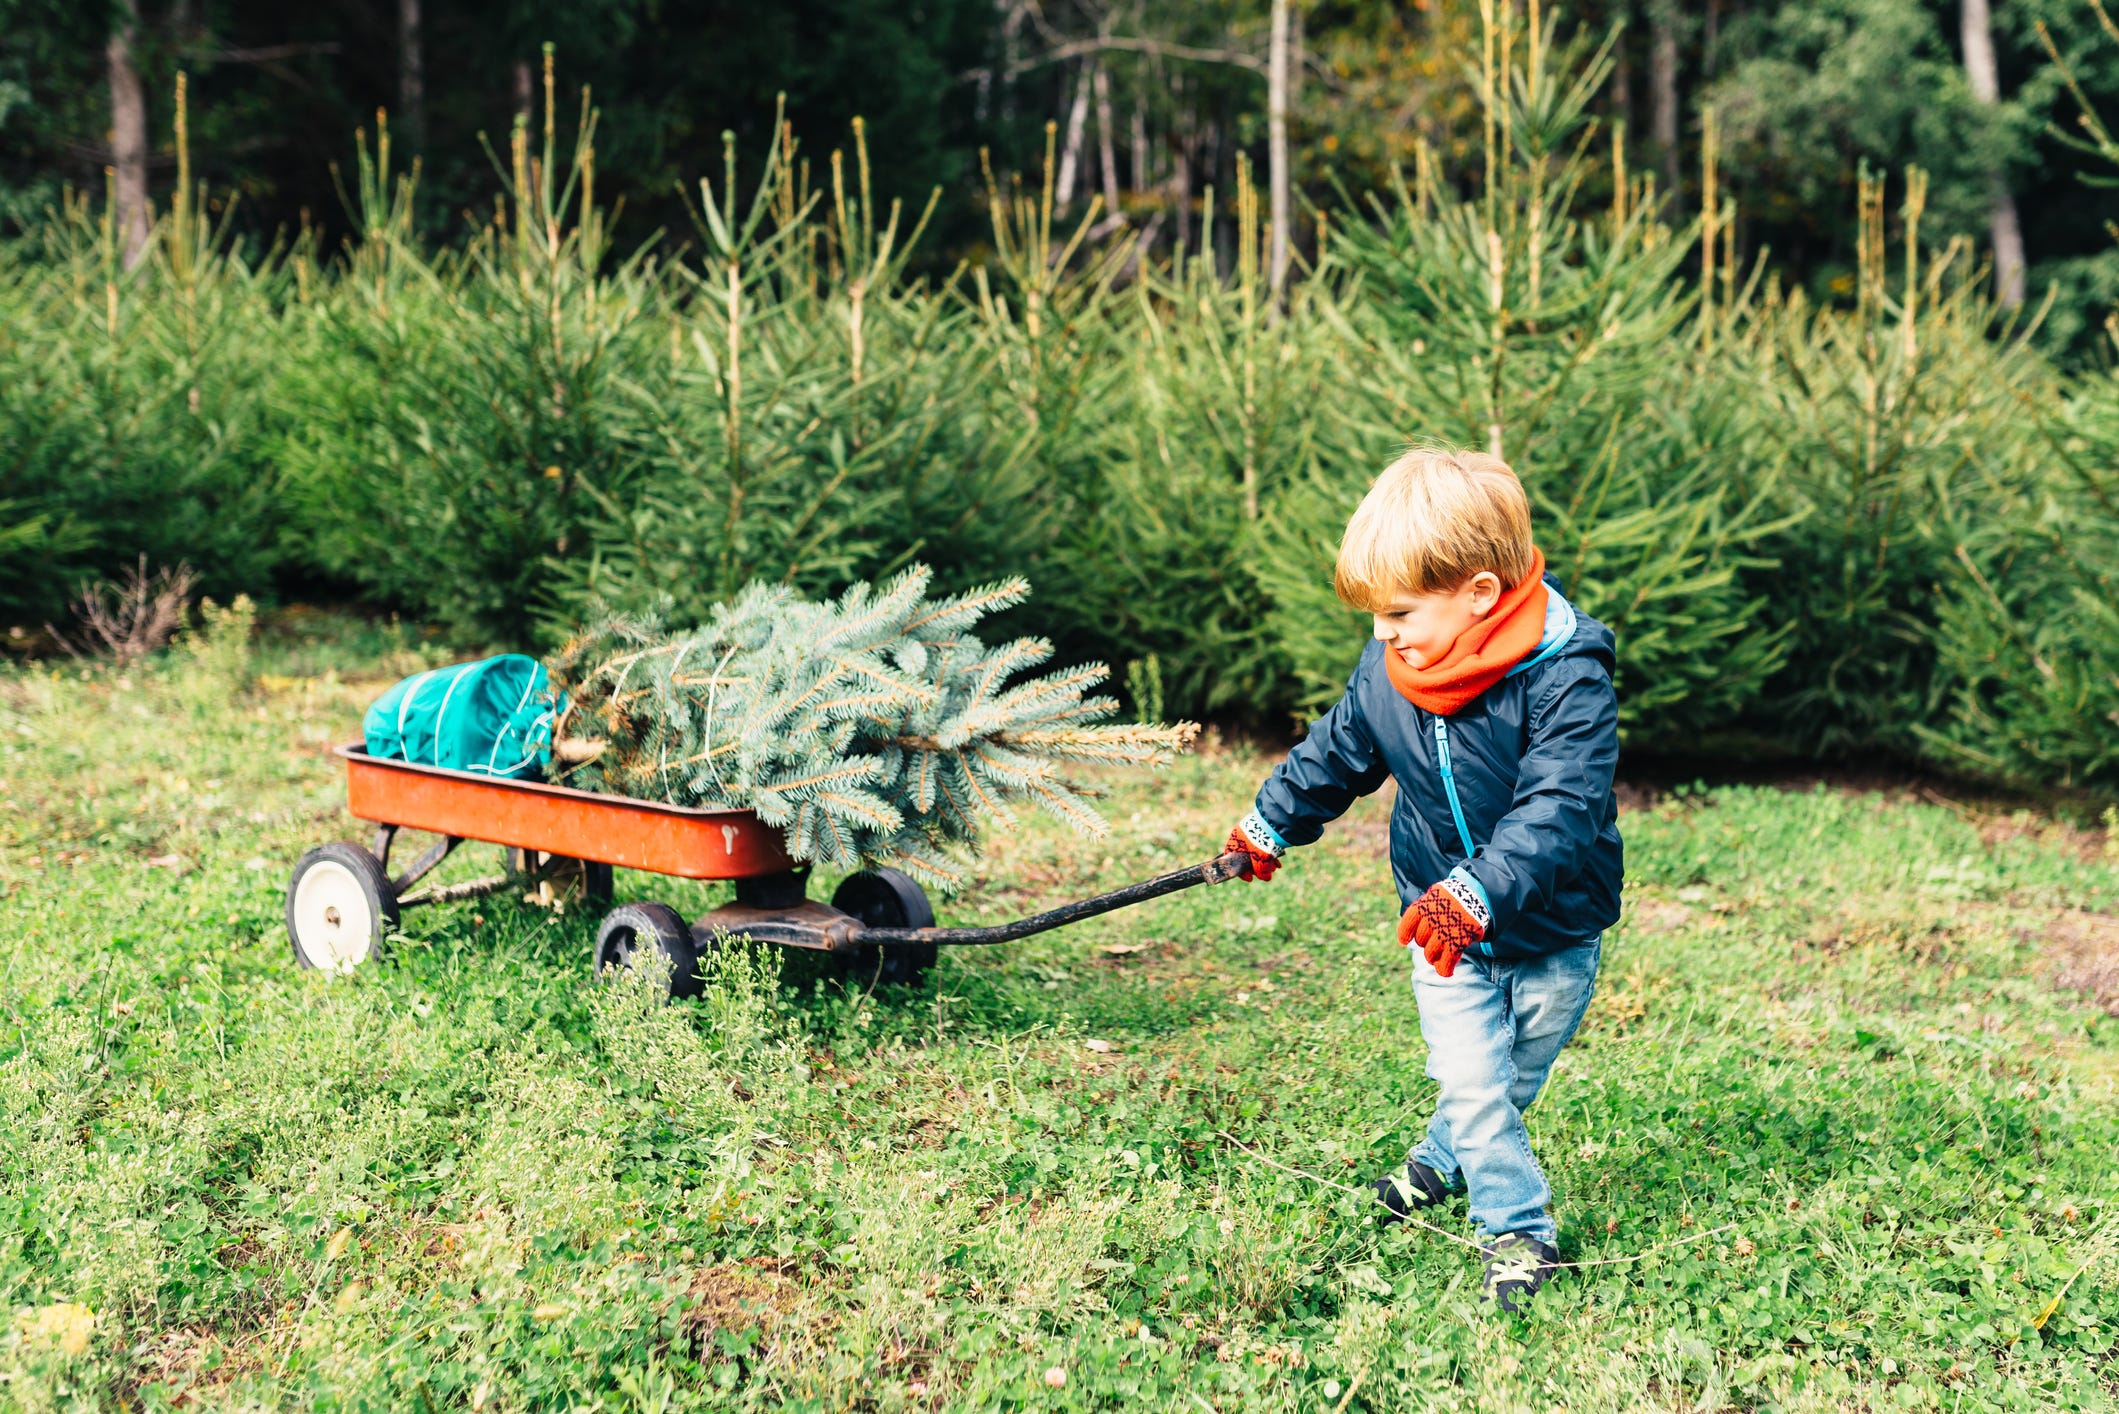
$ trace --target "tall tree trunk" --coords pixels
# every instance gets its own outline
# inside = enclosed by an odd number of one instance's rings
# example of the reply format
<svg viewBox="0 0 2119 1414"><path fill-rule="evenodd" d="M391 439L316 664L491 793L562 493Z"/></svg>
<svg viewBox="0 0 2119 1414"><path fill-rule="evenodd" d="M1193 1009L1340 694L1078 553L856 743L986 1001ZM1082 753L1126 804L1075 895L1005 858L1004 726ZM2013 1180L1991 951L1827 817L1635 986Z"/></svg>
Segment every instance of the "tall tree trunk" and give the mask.
<svg viewBox="0 0 2119 1414"><path fill-rule="evenodd" d="M1629 132L1634 131L1632 95L1632 20L1630 0L1621 0L1616 9L1617 17L1627 27L1614 47L1610 99L1615 120L1626 125Z"/></svg>
<svg viewBox="0 0 2119 1414"><path fill-rule="evenodd" d="M1016 77L1016 66L1021 56L1021 32L1024 22L1026 6L1019 0L995 0L1004 15L1002 27L1002 66L1000 111L1004 122L1012 121L1015 115Z"/></svg>
<svg viewBox="0 0 2119 1414"><path fill-rule="evenodd" d="M1268 78L1268 172L1270 209L1269 288L1277 300L1284 288L1289 258L1290 193L1289 188L1287 126L1289 94L1289 0L1272 0Z"/></svg>
<svg viewBox="0 0 2119 1414"><path fill-rule="evenodd" d="M400 130L411 152L417 153L422 150L425 136L424 77L421 0L398 0L398 94Z"/></svg>
<svg viewBox="0 0 2119 1414"><path fill-rule="evenodd" d="M1121 216L1115 140L1115 127L1108 72L1099 59L1093 70L1093 84L1098 132L1098 151L1106 220L1117 220Z"/></svg>
<svg viewBox="0 0 2119 1414"><path fill-rule="evenodd" d="M1210 233L1211 243L1203 239L1203 249L1209 248L1218 270L1233 273L1236 267L1237 231L1233 216L1237 208L1235 166L1240 149L1233 135L1234 117L1230 100L1225 90L1217 100L1215 115L1208 120L1203 138L1202 186L1211 186L1218 199L1215 206L1217 217Z"/></svg>
<svg viewBox="0 0 2119 1414"><path fill-rule="evenodd" d="M135 0L117 0L113 26L106 45L111 113L111 145L114 180L114 221L122 240L124 267L130 271L144 257L149 231L147 183L147 142L144 91L132 57L138 19Z"/></svg>
<svg viewBox="0 0 2119 1414"><path fill-rule="evenodd" d="M1191 207L1192 171L1196 122L1185 98L1185 81L1182 73L1171 77L1171 90L1174 102L1171 130L1172 167L1170 183L1175 211L1174 254L1181 256L1190 249L1192 234Z"/></svg>
<svg viewBox="0 0 2119 1414"><path fill-rule="evenodd" d="M1132 189L1137 192L1146 192L1153 180L1144 106L1137 96L1130 118L1130 154L1129 167Z"/></svg>
<svg viewBox="0 0 2119 1414"><path fill-rule="evenodd" d="M1090 65L1086 60L1080 68L1067 123L1055 188L1055 200L1063 208L1072 201L1087 117L1091 86Z"/></svg>
<svg viewBox="0 0 2119 1414"><path fill-rule="evenodd" d="M2016 308L2025 298L2025 253L2017 209L2005 175L1998 169L1989 172L1990 222L1997 294L2004 308ZM1999 93L1988 0L1961 0L1961 33L1968 84L1976 101L1992 109L1999 104Z"/></svg>
<svg viewBox="0 0 2119 1414"><path fill-rule="evenodd" d="M1676 0L1650 0L1652 137L1660 148L1667 203L1674 216L1681 208L1681 173L1679 141L1678 68L1678 46Z"/></svg>

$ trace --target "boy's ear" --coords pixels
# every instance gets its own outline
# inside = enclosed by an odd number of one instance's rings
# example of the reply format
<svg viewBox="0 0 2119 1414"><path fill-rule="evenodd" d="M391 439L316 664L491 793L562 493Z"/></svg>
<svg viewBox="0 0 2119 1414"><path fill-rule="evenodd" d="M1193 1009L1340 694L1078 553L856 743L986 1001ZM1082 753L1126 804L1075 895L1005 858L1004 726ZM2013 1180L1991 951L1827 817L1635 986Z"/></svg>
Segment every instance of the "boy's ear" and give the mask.
<svg viewBox="0 0 2119 1414"><path fill-rule="evenodd" d="M1474 575L1470 583L1471 597L1471 607L1474 613L1482 617L1491 612L1502 595L1504 587L1497 574L1490 571L1481 571Z"/></svg>

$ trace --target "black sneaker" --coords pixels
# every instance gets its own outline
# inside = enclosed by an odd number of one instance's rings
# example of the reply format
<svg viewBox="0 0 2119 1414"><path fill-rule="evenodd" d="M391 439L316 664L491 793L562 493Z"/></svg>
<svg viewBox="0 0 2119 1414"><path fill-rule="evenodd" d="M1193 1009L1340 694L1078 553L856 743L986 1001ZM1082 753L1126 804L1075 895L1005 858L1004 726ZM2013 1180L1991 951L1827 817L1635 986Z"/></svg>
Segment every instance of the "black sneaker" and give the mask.
<svg viewBox="0 0 2119 1414"><path fill-rule="evenodd" d="M1449 1187L1438 1173L1422 1163L1408 1159L1402 1171L1393 1173L1377 1180L1373 1186L1378 1201L1387 1212L1379 1220L1380 1225L1389 1226L1403 1221L1412 1211L1429 1209L1442 1203L1449 1197Z"/></svg>
<svg viewBox="0 0 2119 1414"><path fill-rule="evenodd" d="M1486 1264L1480 1303L1493 1305L1505 1312L1515 1313L1525 1309L1536 1292L1557 1271L1558 1253L1555 1247L1523 1234L1509 1233L1497 1238L1483 1248Z"/></svg>

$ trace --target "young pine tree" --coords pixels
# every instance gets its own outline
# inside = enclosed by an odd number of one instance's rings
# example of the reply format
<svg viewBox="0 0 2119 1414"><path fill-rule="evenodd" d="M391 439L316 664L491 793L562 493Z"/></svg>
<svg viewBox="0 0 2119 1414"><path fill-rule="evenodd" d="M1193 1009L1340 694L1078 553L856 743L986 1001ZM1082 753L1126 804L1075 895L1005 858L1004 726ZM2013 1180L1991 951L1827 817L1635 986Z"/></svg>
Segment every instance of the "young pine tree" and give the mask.
<svg viewBox="0 0 2119 1414"><path fill-rule="evenodd" d="M880 587L863 583L831 602L807 602L783 586L754 584L694 631L670 633L657 617L603 616L567 645L552 662L554 684L570 695L558 728L559 756L579 761L563 779L573 785L677 804L750 808L785 833L794 857L829 865L888 864L945 887L960 877L944 846L975 843L988 821L1007 829L1020 807L1042 808L1086 833L1102 832L1090 787L1063 774L1069 764L1161 765L1191 741L1197 727L1100 723L1116 706L1110 698L1086 695L1106 678L1101 664L1012 680L1050 657L1050 644L1027 638L989 647L968 632L981 617L1021 602L1029 588L1020 578L953 597L929 599L930 571L918 565Z"/></svg>

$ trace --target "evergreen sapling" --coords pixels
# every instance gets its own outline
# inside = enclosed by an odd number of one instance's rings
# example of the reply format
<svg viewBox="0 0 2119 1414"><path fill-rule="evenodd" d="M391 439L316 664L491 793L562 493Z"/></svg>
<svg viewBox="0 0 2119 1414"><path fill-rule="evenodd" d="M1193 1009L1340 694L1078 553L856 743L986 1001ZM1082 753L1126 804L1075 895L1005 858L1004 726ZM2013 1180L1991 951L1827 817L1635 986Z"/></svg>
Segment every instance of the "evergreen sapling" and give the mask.
<svg viewBox="0 0 2119 1414"><path fill-rule="evenodd" d="M565 784L687 806L748 808L783 831L795 859L840 867L882 863L946 888L962 878L945 847L976 844L987 822L1010 829L1023 807L1041 808L1085 833L1102 833L1091 786L1063 774L1071 764L1162 766L1194 739L1197 726L1108 723L1114 700L1090 694L1108 675L1102 664L1021 677L1050 658L1051 644L1028 637L989 647L968 631L981 617L1023 601L1030 587L1018 578L954 597L929 599L930 570L918 565L881 586L861 583L831 602L807 602L784 586L753 584L693 631L670 631L659 616L604 614L564 647L550 665L554 685L569 695L555 734Z"/></svg>

